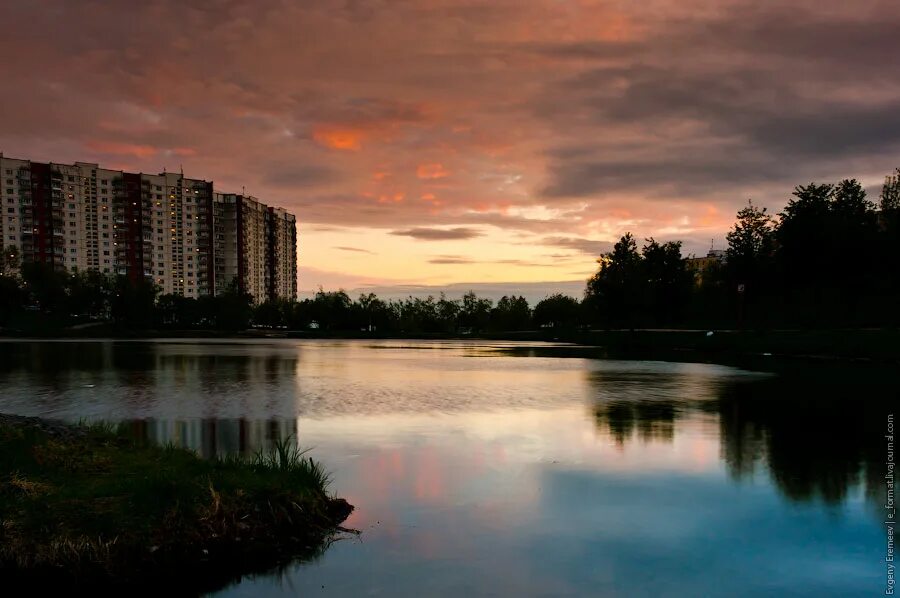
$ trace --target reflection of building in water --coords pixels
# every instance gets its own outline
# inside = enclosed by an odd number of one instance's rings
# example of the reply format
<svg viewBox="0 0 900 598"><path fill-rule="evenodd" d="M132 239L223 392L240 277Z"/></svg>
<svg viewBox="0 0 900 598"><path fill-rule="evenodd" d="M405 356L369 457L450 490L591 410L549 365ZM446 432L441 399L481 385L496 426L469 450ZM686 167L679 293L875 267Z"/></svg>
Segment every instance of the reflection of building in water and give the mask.
<svg viewBox="0 0 900 598"><path fill-rule="evenodd" d="M169 348L161 347L156 353L152 370L159 382L177 381L181 383L188 382L199 382L205 384L221 384L225 382L236 382L263 385L285 379L293 379L296 374L297 357L295 353L261 354L255 355L233 354L207 354L189 353L180 347Z"/></svg>
<svg viewBox="0 0 900 598"><path fill-rule="evenodd" d="M273 446L276 441L285 440L291 437L299 438L297 419L250 420L242 419L196 419L183 421L175 420L139 420L131 424L132 433L160 445L170 444L195 451L205 458L240 454L245 455L267 450Z"/></svg>

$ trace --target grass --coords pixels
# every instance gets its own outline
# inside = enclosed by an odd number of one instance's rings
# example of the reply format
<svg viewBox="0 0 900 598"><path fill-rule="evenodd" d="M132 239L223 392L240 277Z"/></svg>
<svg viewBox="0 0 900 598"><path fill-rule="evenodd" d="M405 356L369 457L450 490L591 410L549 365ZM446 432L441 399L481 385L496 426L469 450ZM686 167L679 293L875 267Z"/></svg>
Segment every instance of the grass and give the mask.
<svg viewBox="0 0 900 598"><path fill-rule="evenodd" d="M213 589L245 574L263 571L302 558L314 557L327 546L353 507L327 493L329 477L321 466L289 440L279 441L270 452L261 452L252 457L205 460L184 449L145 445L107 424L74 427L66 434L53 434L34 426L13 425L0 420L0 575L2 579L79 588L121 586L181 588L190 592Z"/></svg>

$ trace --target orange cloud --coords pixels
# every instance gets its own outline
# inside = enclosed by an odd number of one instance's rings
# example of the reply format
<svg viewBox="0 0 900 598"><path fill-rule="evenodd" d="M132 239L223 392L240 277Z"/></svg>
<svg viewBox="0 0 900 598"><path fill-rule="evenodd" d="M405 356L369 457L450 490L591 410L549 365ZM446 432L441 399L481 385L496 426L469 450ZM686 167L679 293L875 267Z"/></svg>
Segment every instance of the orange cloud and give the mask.
<svg viewBox="0 0 900 598"><path fill-rule="evenodd" d="M103 154L114 155L122 155L133 156L139 158L146 158L151 157L157 154L158 150L152 146L146 145L123 143L98 140L90 140L85 143L85 147L91 151Z"/></svg>
<svg viewBox="0 0 900 598"><path fill-rule="evenodd" d="M314 141L320 145L333 149L344 151L359 151L362 147L361 143L364 135L361 131L347 128L326 127L322 127L313 130L312 135Z"/></svg>
<svg viewBox="0 0 900 598"><path fill-rule="evenodd" d="M393 194L383 194L379 195L378 199L379 203L398 203L402 202L405 198L405 193L395 193Z"/></svg>
<svg viewBox="0 0 900 598"><path fill-rule="evenodd" d="M438 163L431 163L429 164L422 164L417 167L417 175L419 179L440 179L449 176L449 171L444 168L442 164Z"/></svg>

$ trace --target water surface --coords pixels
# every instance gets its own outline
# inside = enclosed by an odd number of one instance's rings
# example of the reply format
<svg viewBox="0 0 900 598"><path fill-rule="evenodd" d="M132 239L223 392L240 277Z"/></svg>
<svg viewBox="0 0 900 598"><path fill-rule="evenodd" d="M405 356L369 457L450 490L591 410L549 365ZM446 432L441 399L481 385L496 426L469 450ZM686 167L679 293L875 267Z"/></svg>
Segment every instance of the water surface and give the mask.
<svg viewBox="0 0 900 598"><path fill-rule="evenodd" d="M129 421L136 434L193 448L205 455L255 451L292 434L334 473L333 490L358 507L347 524L362 531L361 537L337 542L319 559L222 589L222 596L336 595L440 596L882 596L885 582L884 435L887 414L897 403L897 391L880 372L823 368L770 374L711 364L605 360L550 346L467 342L195 341L144 342L0 342L0 411L73 420Z"/></svg>

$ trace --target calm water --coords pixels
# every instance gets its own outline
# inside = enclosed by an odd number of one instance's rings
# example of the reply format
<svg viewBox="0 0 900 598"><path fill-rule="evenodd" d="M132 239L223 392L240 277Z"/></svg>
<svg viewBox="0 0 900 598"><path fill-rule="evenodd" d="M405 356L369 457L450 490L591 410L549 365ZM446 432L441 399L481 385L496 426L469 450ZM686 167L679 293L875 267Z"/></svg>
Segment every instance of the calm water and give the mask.
<svg viewBox="0 0 900 598"><path fill-rule="evenodd" d="M72 419L131 420L135 433L191 447L206 455L251 451L292 434L334 473L333 490L358 507L347 525L363 531L360 537L337 542L318 561L293 566L282 573L247 579L220 592L224 596L334 595L353 596L883 596L886 580L885 475L887 414L899 403L894 372L807 370L776 375L706 364L590 359L590 351L493 343L250 341L246 342L162 341L157 342L0 342L0 411Z"/></svg>

